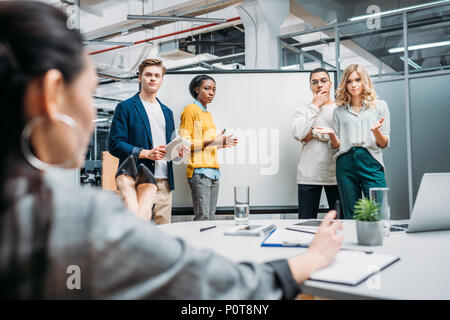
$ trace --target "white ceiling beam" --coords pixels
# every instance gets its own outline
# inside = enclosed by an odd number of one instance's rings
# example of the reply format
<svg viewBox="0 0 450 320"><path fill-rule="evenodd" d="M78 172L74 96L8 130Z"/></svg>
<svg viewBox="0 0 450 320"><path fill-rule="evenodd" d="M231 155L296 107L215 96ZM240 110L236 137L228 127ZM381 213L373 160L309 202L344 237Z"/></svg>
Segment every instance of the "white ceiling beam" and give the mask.
<svg viewBox="0 0 450 320"><path fill-rule="evenodd" d="M139 27L152 22L143 20L137 21L133 21L127 20L127 14L133 14L156 15L168 16L175 15L190 15L194 13L203 11L208 12L219 10L224 8L241 2L241 0L193 0L189 1L175 0L165 0L163 1L155 1L150 7L150 2L143 7L145 12L142 11L141 1L120 2L114 1L104 1L96 7L102 6L104 15L103 19L91 19L88 24L87 19L83 20L81 24L84 37L89 40L103 37L126 30ZM111 3L111 6L106 6L106 2ZM200 12L198 15L204 14Z"/></svg>

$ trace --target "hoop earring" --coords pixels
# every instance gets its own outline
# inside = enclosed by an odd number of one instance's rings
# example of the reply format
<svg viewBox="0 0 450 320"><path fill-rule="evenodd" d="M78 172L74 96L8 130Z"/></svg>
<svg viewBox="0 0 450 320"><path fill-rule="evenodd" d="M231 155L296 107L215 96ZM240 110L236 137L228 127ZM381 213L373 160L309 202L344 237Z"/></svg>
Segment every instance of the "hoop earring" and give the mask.
<svg viewBox="0 0 450 320"><path fill-rule="evenodd" d="M49 164L42 161L35 156L31 150L30 145L30 139L32 132L36 126L44 121L44 117L39 117L33 119L27 123L22 132L21 137L21 149L23 154L28 163L37 169L43 171L53 168L57 167L62 168L67 168L75 163L77 157L81 151L75 151L71 158L64 162L59 164ZM55 119L61 121L76 132L78 137L79 145L78 150L81 150L82 142L82 133L80 128L74 119L67 115L59 113L55 115Z"/></svg>

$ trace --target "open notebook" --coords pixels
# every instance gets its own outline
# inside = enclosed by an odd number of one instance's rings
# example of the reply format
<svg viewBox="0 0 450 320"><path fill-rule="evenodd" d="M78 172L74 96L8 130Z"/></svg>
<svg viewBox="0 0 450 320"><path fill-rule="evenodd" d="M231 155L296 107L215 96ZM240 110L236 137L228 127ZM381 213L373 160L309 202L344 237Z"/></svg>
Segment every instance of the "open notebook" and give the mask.
<svg viewBox="0 0 450 320"><path fill-rule="evenodd" d="M358 251L340 251L336 256L333 264L328 267L321 270L317 271L311 275L310 280L311 280L356 286L374 274L388 267L400 259L398 256L384 254L370 253L370 254Z"/></svg>

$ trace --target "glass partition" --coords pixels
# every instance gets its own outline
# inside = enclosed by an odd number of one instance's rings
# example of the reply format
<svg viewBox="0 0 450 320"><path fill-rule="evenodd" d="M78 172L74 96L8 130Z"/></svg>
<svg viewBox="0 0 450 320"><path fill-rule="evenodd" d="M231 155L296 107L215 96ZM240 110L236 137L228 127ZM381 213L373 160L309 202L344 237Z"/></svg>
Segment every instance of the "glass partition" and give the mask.
<svg viewBox="0 0 450 320"><path fill-rule="evenodd" d="M287 38L282 40L284 45L282 48L282 61L281 65L282 69L312 70L319 67L325 68L328 70L335 70L335 60L334 29L332 28L327 30L303 34Z"/></svg>
<svg viewBox="0 0 450 320"><path fill-rule="evenodd" d="M407 61L410 73L413 74L430 71L450 69L450 5L409 13L407 14L408 26L408 56ZM392 54L400 59L403 59L404 51L403 46L394 46L388 49Z"/></svg>
<svg viewBox="0 0 450 320"><path fill-rule="evenodd" d="M353 23L343 25L338 27L339 31L340 49L340 65L341 69L345 69L348 65L356 63L363 65L372 77L381 78L384 76L397 76L403 74L403 66L402 61L394 57L388 52L386 48L392 45L403 45L402 16L396 16L382 17L375 20L371 19L357 21Z"/></svg>

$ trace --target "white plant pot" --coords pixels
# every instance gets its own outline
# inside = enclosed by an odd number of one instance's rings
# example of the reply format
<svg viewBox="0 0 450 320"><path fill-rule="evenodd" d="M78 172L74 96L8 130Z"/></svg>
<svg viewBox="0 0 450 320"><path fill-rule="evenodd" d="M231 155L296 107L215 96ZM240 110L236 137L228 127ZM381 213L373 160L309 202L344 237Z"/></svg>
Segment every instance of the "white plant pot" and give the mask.
<svg viewBox="0 0 450 320"><path fill-rule="evenodd" d="M383 243L383 237L384 233L383 226L383 221L370 222L372 221L356 221L357 236L358 244L363 245L369 246L382 245Z"/></svg>

